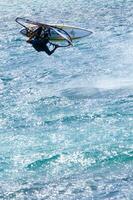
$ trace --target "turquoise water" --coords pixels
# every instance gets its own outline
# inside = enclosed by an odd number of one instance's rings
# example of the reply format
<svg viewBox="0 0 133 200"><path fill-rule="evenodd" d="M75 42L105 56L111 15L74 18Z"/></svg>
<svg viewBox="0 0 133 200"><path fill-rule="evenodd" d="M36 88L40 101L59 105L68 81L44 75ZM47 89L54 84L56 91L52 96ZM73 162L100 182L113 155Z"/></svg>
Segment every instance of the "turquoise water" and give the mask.
<svg viewBox="0 0 133 200"><path fill-rule="evenodd" d="M97 200L104 199L109 200L114 200L118 199L125 200L133 199L133 88L133 0L127 0L109 1L87 0L65 0L62 2L58 0L43 1L39 0L28 1L24 0L0 0L0 21L1 25L0 36L0 135L0 199L5 200L11 199L16 200L42 200L46 199L53 200ZM31 46L25 43L25 39L19 33L19 27L14 21L17 16L40 21L49 22L62 22L91 29L95 32L92 36L83 39L74 43L74 47L62 49L58 49L55 54L50 57L43 53L38 53L33 50Z"/></svg>

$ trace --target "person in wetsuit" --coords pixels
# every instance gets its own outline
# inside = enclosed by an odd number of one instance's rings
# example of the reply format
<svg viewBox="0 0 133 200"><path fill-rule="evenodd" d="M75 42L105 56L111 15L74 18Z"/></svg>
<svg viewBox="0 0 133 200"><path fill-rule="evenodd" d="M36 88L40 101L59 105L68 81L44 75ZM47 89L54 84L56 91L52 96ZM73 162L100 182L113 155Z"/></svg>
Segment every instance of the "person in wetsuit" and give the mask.
<svg viewBox="0 0 133 200"><path fill-rule="evenodd" d="M59 46L55 44L54 45L52 44L54 47L52 50L49 49L47 45L47 44L51 44L50 42L49 39L49 30L45 31L44 32L43 36L41 36L41 34L43 29L41 26L36 30L35 30L33 34L29 39L27 42L31 44L32 44L33 48L37 51L39 52L44 51L49 55L51 55Z"/></svg>

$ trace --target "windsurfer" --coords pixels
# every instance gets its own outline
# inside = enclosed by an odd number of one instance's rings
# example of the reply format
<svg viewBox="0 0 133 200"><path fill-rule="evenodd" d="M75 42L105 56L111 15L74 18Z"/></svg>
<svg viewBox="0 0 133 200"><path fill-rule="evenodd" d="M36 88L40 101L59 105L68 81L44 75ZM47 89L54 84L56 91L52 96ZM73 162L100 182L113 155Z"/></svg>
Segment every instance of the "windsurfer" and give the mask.
<svg viewBox="0 0 133 200"><path fill-rule="evenodd" d="M54 44L50 43L49 38L49 31L51 30L47 29L45 31L42 26L38 26L40 27L38 28L33 32L31 36L27 41L28 43L32 44L33 48L37 51L39 52L44 51L49 55L53 54L55 50L59 47L57 44ZM49 44L51 45L52 44L54 48L51 51L47 45ZM42 33L43 31L43 35Z"/></svg>

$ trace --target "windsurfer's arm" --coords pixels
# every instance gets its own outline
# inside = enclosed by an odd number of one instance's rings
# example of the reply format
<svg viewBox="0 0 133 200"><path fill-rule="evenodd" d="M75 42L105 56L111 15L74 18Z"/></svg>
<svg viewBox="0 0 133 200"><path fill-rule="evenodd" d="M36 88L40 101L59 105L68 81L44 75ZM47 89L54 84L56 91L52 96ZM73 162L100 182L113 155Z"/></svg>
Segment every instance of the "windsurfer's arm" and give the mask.
<svg viewBox="0 0 133 200"><path fill-rule="evenodd" d="M34 31L33 30L33 34L32 32L31 35L27 41L28 43L32 43L31 42L34 37L40 37L42 30L42 26L41 26L38 28Z"/></svg>

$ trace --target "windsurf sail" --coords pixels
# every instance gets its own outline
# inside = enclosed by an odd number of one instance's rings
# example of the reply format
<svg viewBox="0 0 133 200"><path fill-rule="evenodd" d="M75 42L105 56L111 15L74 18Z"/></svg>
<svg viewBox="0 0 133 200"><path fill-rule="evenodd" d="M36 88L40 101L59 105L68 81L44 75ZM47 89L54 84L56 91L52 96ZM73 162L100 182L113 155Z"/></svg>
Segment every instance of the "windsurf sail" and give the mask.
<svg viewBox="0 0 133 200"><path fill-rule="evenodd" d="M67 32L60 28L54 27L51 26L50 29L54 31L61 37L67 41L69 41L67 42L71 45L73 45L72 42L72 40L70 36Z"/></svg>
<svg viewBox="0 0 133 200"><path fill-rule="evenodd" d="M59 44L57 45L60 47L66 47L72 45L72 41L71 37L66 31L61 28L58 28L58 27L46 24L32 21L28 19L18 17L15 21L19 24L25 28L26 37L30 37L39 26L43 27L44 31L46 30L44 29L48 29L49 31L49 40L50 38L50 33L52 33L52 35L55 35L55 40L60 38L62 40L67 41ZM54 44L55 44L53 41L49 43ZM22 33L22 31L23 31L25 30L23 30L19 31ZM56 45L58 43L56 40Z"/></svg>
<svg viewBox="0 0 133 200"><path fill-rule="evenodd" d="M28 25L26 24L30 25L39 26L49 27L49 25L42 23L32 21L28 19L17 17L15 20L17 23L26 28L30 28L26 26Z"/></svg>

